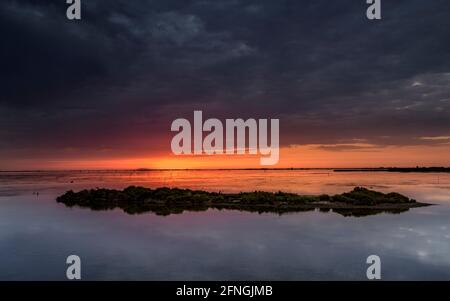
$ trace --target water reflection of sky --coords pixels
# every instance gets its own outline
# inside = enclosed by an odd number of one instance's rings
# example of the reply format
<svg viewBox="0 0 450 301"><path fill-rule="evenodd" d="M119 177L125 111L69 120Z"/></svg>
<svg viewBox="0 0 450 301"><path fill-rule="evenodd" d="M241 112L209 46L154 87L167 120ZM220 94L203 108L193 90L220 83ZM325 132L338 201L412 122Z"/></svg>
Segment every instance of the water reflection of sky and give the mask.
<svg viewBox="0 0 450 301"><path fill-rule="evenodd" d="M322 188L324 192L343 191L355 183L385 187L379 190L398 191L421 200L440 204L435 206L414 209L398 215L383 214L361 218L345 217L332 213L308 212L288 215L258 214L244 212L215 210L162 217L153 214L129 215L119 211L94 212L86 209L68 208L53 201L56 195L69 188L77 189L86 184L97 186L119 186L131 183L157 183L157 176L152 175L150 180L140 175L127 178L122 175L94 175L90 181L89 175L46 175L47 179L31 178L0 179L0 280L31 279L65 279L65 258L72 253L82 257L82 274L85 279L212 280L220 279L267 280L365 279L366 259L369 254L378 254L382 260L382 275L384 279L450 279L450 182L448 176L441 176L438 183L433 183L433 175L398 174L382 175L367 174L327 176L296 174L273 177L269 184L261 179L261 175L251 172L243 182L243 174L227 174L222 181L202 175L202 184L193 174L174 181L177 185L182 182L191 187L206 185L222 190L238 190L253 181L261 187L270 186L275 190L283 186L291 190L313 192ZM39 197L32 195L32 191L40 191ZM296 187L300 181L306 186Z"/></svg>

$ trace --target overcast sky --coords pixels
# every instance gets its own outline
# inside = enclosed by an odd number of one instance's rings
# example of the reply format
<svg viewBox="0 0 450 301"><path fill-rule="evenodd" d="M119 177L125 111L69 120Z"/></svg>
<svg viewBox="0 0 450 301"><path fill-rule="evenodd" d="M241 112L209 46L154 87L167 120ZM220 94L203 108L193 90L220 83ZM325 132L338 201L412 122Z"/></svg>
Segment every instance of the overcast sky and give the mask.
<svg viewBox="0 0 450 301"><path fill-rule="evenodd" d="M192 117L194 108L203 110L205 117L230 118L280 118L280 139L283 146L317 144L330 150L350 147L357 142L380 146L442 145L450 142L450 6L449 0L408 0L382 1L382 21L367 21L365 0L308 0L206 1L82 0L82 21L66 20L64 0L1 0L0 5L0 157L0 170L6 161L39 158L140 156L151 153L166 153L170 151L170 122L177 117Z"/></svg>

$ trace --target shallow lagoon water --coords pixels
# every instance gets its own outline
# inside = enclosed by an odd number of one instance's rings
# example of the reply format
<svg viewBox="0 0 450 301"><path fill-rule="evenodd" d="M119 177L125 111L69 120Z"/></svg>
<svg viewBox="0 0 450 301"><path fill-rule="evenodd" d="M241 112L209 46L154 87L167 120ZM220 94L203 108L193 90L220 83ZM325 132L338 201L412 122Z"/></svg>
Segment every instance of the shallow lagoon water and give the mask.
<svg viewBox="0 0 450 301"><path fill-rule="evenodd" d="M366 172L336 173L330 170L264 170L215 171L100 171L80 172L76 171L0 173L0 280L65 280L66 256L73 254L80 255L82 263L82 279L88 280L366 280L366 257L372 254L380 255L382 263L382 280L450 280L450 174L442 174ZM182 214L159 216L152 213L129 215L120 210L102 211L66 207L55 202L55 197L70 189L76 190L95 187L122 188L131 185L157 187L166 186L228 192L261 190L270 191L282 190L304 194L339 193L350 190L355 186L363 186L385 192L396 191L423 202L437 204L429 207L416 208L400 214L382 214L365 217L344 217L335 213L305 212L281 215L210 209L205 212L186 212Z"/></svg>

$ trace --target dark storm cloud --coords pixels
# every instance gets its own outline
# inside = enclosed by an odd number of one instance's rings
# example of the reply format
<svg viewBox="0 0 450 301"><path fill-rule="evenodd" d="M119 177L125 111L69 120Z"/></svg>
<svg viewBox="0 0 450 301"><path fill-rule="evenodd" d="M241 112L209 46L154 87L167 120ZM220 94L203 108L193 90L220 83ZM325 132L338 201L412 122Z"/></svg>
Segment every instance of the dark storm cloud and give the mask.
<svg viewBox="0 0 450 301"><path fill-rule="evenodd" d="M1 53L0 131L3 152L44 148L118 151L139 146L148 150L158 145L164 149L169 147L155 141L167 137L171 119L189 114L195 109L203 109L209 117L279 117L281 121L281 140L283 144L331 144L363 139L375 144L431 144L437 141L419 138L450 135L450 6L448 1L383 1L383 21L371 22L365 18L366 5L364 0L323 1L234 1L129 1L83 0L82 21L72 22L65 18L66 1L5 1L0 3Z"/></svg>

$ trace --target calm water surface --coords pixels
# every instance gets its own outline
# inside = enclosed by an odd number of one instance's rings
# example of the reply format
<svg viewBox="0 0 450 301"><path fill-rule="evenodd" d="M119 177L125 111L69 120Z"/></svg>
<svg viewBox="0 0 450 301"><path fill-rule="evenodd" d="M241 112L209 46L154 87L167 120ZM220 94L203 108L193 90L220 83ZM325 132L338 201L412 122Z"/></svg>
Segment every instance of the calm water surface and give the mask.
<svg viewBox="0 0 450 301"><path fill-rule="evenodd" d="M380 256L382 261L382 277L386 280L450 280L450 174L394 173L336 173L326 170L292 171L233 171L63 172L34 172L0 173L0 280L65 280L65 258L73 253L82 257L82 279L101 280L364 280L367 266L365 262L368 255L375 254ZM344 217L334 213L307 212L282 215L212 210L204 212L191 212L163 217L152 214L128 215L119 210L105 211L92 211L88 209L72 208L56 203L55 198L69 189L75 190L98 187L123 188L130 185L141 185L149 187L167 186L229 192L260 190L271 191L283 190L304 194L339 193L350 190L355 186L363 186L385 192L396 191L423 202L429 202L438 205L414 209L398 215L386 214L364 217Z"/></svg>

